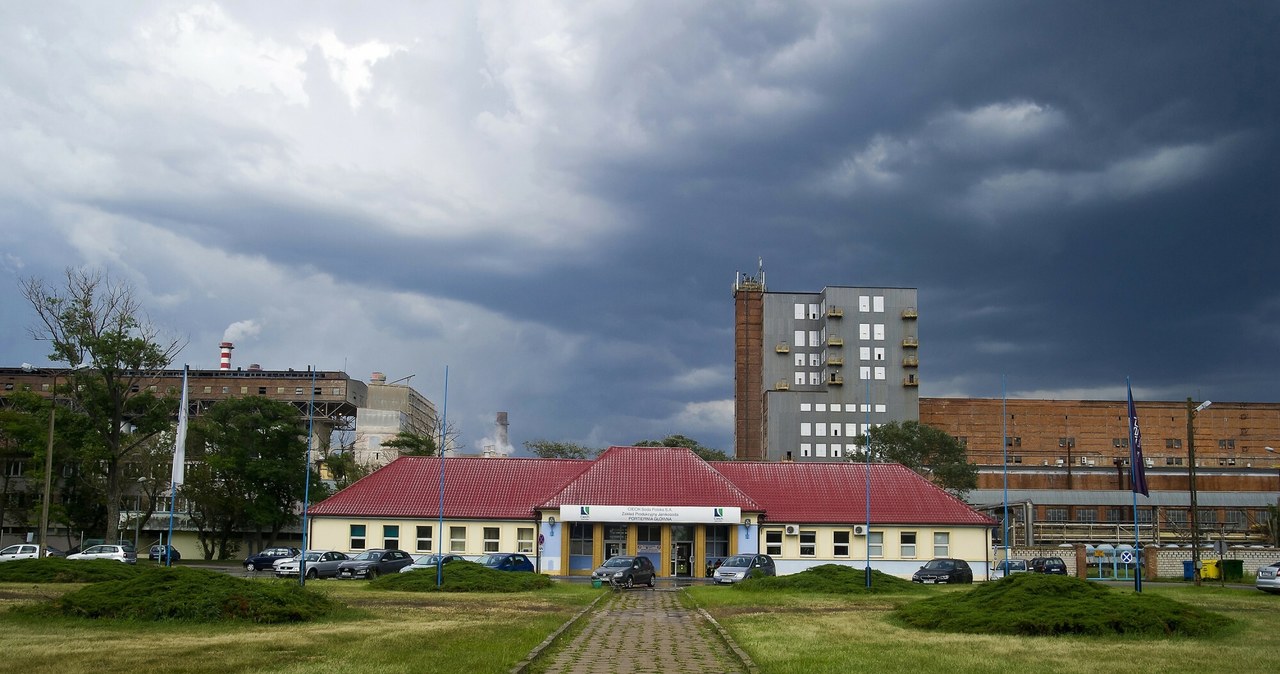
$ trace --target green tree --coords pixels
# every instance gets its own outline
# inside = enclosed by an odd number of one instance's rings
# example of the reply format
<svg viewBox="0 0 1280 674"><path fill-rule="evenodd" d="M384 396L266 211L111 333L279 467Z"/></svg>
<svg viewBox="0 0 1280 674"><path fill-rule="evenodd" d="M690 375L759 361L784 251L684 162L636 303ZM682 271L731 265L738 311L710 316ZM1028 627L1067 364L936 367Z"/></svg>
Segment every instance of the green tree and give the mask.
<svg viewBox="0 0 1280 674"><path fill-rule="evenodd" d="M255 531L259 543L276 540L283 528L298 521L295 506L303 500L308 468L305 425L291 404L258 396L250 396L220 401L192 422L189 437L189 455L203 464L202 469L193 471L179 493L192 501L192 517L198 528L206 555L224 558L234 552L230 542L241 530Z"/></svg>
<svg viewBox="0 0 1280 674"><path fill-rule="evenodd" d="M419 434L408 431L400 431L393 437L381 443L382 447L396 448L401 456L434 456L437 452L437 442L431 435Z"/></svg>
<svg viewBox="0 0 1280 674"><path fill-rule="evenodd" d="M556 442L543 439L522 442L523 446L537 457L544 458L588 459L597 455L600 451L573 443L563 442Z"/></svg>
<svg viewBox="0 0 1280 674"><path fill-rule="evenodd" d="M0 407L0 464L4 469L0 475L0 522L31 522L31 503L35 501L38 493L33 487L42 482L43 464L42 458L47 447L47 434L48 404L36 394L25 391L17 391L6 398L6 407ZM12 465L21 466L21 470L11 469Z"/></svg>
<svg viewBox="0 0 1280 674"><path fill-rule="evenodd" d="M874 428L869 432L872 461L899 463L929 479L939 486L960 497L977 486L977 467L969 462L965 448L958 440L943 431L913 420L892 422ZM866 452L858 451L847 457L852 461L866 461ZM856 438L860 445L867 446L866 435Z"/></svg>
<svg viewBox="0 0 1280 674"><path fill-rule="evenodd" d="M36 277L25 280L21 286L22 294L35 310L39 323L30 330L34 338L52 343L50 361L75 366L87 362L91 368L66 374L67 390L77 408L84 412L99 441L88 447L97 453L85 465L104 476L105 537L111 541L119 538L119 511L124 490L122 466L139 444L172 424L177 400L155 396L148 388L184 344L177 340L161 341L159 330L146 320L131 284L113 281L103 272L68 268L65 287L55 289Z"/></svg>
<svg viewBox="0 0 1280 674"><path fill-rule="evenodd" d="M729 455L720 450L703 446L697 441L682 435L677 434L668 436L661 441L645 440L637 443L633 446L648 447L679 447L688 448L705 461L727 461L733 459Z"/></svg>

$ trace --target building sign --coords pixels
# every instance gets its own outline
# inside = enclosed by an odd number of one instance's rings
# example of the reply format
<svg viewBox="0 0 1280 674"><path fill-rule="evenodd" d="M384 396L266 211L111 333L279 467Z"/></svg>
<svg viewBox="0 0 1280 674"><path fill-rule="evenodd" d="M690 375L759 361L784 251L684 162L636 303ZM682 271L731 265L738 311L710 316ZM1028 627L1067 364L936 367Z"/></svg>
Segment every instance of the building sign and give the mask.
<svg viewBox="0 0 1280 674"><path fill-rule="evenodd" d="M565 522L659 523L741 524L741 508L735 507L638 506L589 505L561 505L560 510L560 521Z"/></svg>

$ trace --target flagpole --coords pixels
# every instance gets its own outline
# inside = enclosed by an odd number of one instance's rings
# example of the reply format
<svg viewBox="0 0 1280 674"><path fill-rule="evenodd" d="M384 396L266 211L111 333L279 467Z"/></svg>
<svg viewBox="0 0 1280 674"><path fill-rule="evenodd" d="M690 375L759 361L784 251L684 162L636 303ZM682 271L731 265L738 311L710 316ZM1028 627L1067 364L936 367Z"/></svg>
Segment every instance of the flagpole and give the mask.
<svg viewBox="0 0 1280 674"><path fill-rule="evenodd" d="M183 388L180 405L178 426L175 436L174 457L171 476L171 494L168 532L165 544L164 557L166 566L172 566L173 536L174 520L178 486L185 480L185 445L188 422L188 376L189 366L184 364L183 375Z"/></svg>
<svg viewBox="0 0 1280 674"><path fill-rule="evenodd" d="M308 413L308 427L304 485L304 498L302 518L302 550L299 559L299 577L300 585L305 587L306 568L306 560L308 548L308 522L310 467L315 411L315 391L316 369L314 364L311 368L311 392Z"/></svg>
<svg viewBox="0 0 1280 674"><path fill-rule="evenodd" d="M1141 445L1141 433L1133 400L1130 377L1126 377L1127 400L1129 420L1130 468L1130 477L1133 507L1135 538L1135 571L1134 582L1135 592L1141 593L1142 587L1143 555L1140 542L1140 524L1138 516L1137 495L1141 492L1144 496L1149 494L1145 476L1145 468Z"/></svg>
<svg viewBox="0 0 1280 674"><path fill-rule="evenodd" d="M440 443L438 448L439 460L439 489L438 530L437 539L440 543L437 547L437 587L442 586L442 580L444 549L444 507L445 463L444 459L447 437L447 407L448 385L448 365L445 366L444 389L440 427Z"/></svg>
<svg viewBox="0 0 1280 674"><path fill-rule="evenodd" d="M1009 562L1010 554L1009 531L1008 484L1008 446L1006 425L1007 421L1007 375L1002 375L1002 433L1003 471L1003 511L1004 529L1003 534L1004 550L1004 576L1009 574Z"/></svg>

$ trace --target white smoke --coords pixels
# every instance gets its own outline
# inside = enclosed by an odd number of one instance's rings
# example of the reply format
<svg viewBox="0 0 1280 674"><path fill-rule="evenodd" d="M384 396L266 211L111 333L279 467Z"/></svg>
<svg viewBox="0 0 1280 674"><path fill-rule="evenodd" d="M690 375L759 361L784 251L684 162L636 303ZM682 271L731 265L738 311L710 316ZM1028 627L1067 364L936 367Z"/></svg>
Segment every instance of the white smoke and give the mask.
<svg viewBox="0 0 1280 674"><path fill-rule="evenodd" d="M503 457L510 457L514 450L508 439L506 423L506 412L498 413L498 418L493 429L492 435L477 441L475 446L484 456Z"/></svg>
<svg viewBox="0 0 1280 674"><path fill-rule="evenodd" d="M227 327L223 336L222 341L233 342L238 342L245 338L256 336L261 332L261 326L255 321L251 319L236 322Z"/></svg>

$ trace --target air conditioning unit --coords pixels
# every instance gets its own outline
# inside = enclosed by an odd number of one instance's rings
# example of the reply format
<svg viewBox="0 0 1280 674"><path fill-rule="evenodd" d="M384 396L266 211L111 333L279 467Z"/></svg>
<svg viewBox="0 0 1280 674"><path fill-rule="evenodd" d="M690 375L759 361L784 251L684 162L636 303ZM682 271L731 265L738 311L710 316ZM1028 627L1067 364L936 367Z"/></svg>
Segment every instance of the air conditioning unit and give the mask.
<svg viewBox="0 0 1280 674"><path fill-rule="evenodd" d="M854 526L853 531L855 536L865 536L867 533L867 529L866 525L859 524Z"/></svg>
<svg viewBox="0 0 1280 674"><path fill-rule="evenodd" d="M796 525L785 525L784 529L785 535L791 536L798 535L799 531L799 527Z"/></svg>

